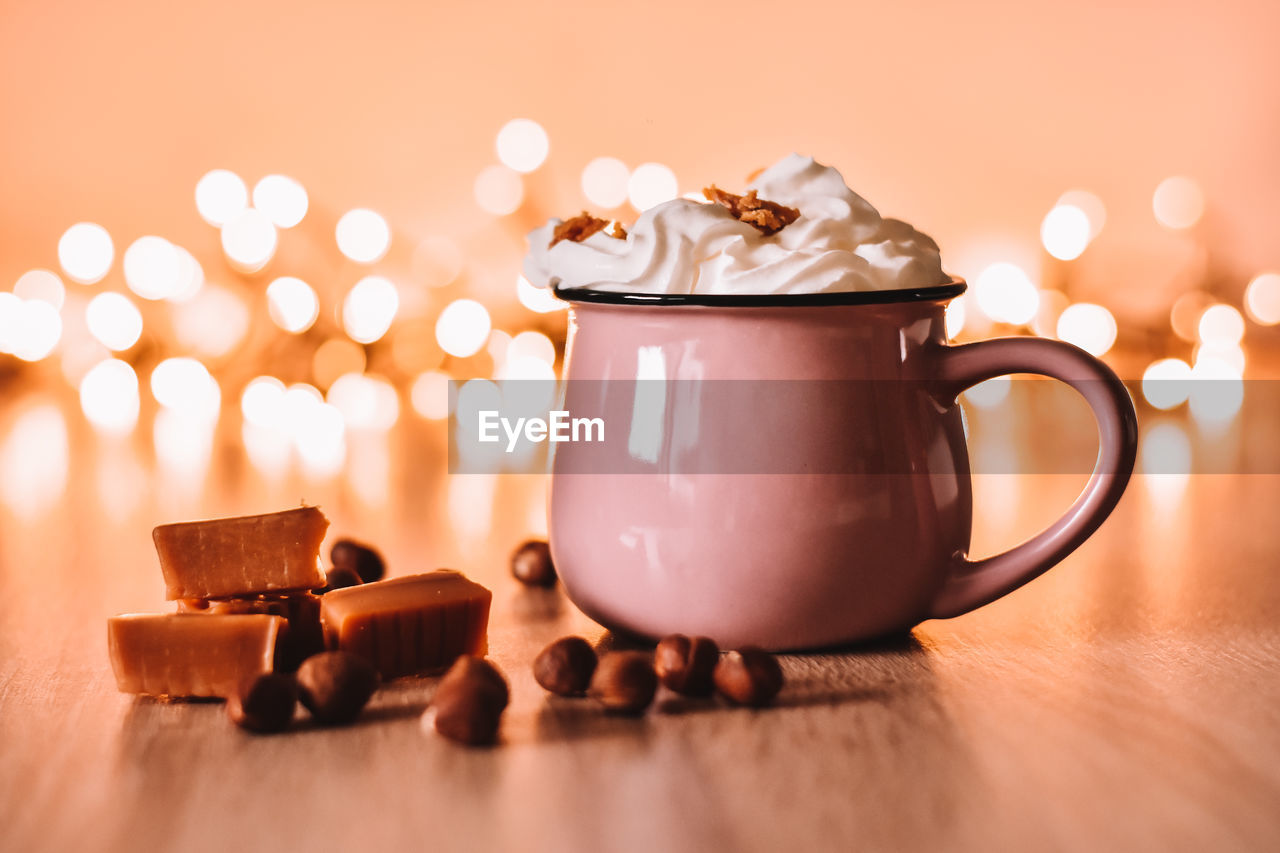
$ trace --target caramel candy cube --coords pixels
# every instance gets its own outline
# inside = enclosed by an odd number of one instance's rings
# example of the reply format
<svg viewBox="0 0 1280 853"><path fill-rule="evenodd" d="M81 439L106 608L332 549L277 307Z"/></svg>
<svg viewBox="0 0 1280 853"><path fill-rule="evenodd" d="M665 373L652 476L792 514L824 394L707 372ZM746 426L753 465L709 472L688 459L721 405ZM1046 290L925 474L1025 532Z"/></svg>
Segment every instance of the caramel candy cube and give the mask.
<svg viewBox="0 0 1280 853"><path fill-rule="evenodd" d="M228 697L248 678L272 671L277 641L286 624L282 617L272 615L126 614L108 619L108 640L109 652L118 687L122 692L160 696L191 697Z"/></svg>
<svg viewBox="0 0 1280 853"><path fill-rule="evenodd" d="M487 625L492 592L455 571L440 571L376 582L332 591L321 597L321 618L327 647L358 655L369 661L385 679L411 674L444 670L462 654L482 656L487 652Z"/></svg>
<svg viewBox="0 0 1280 853"><path fill-rule="evenodd" d="M306 590L324 585L325 578L319 564L320 547L329 523L318 507L304 507L271 514L161 525L154 529L153 534L169 599L198 598L225 598L293 590Z"/></svg>

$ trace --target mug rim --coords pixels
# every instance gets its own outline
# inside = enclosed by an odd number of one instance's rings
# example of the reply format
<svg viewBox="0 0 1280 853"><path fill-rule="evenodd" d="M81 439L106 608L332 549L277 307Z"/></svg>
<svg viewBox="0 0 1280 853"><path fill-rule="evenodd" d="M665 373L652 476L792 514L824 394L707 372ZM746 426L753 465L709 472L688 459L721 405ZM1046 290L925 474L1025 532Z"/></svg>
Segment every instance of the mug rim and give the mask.
<svg viewBox="0 0 1280 853"><path fill-rule="evenodd" d="M731 307L752 307L862 305L933 301L951 299L964 293L968 287L964 279L952 275L946 283L922 288L790 294L700 294L620 292L553 286L550 290L555 297L565 302L622 305Z"/></svg>

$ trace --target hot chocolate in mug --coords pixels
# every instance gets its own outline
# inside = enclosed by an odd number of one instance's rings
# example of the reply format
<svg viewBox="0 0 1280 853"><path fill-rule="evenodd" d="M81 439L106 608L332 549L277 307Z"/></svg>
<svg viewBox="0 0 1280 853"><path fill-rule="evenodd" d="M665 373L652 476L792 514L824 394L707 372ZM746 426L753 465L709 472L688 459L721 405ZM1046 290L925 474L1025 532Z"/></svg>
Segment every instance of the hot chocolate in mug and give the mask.
<svg viewBox="0 0 1280 853"><path fill-rule="evenodd" d="M948 346L944 321L945 304L966 289L961 280L939 286L907 290L767 295L654 294L557 290L571 304L564 409L587 409L662 420L643 455L618 440L606 446L566 443L555 446L550 490L550 547L567 594L584 612L607 627L654 638L677 632L711 637L727 648L753 643L775 651L848 644L909 629L925 619L954 617L991 602L1040 575L1073 551L1101 525L1121 497L1131 475L1137 448L1136 414L1127 391L1109 367L1073 345L1046 339L1015 337ZM1096 465L1081 495L1056 523L1030 540L996 556L971 561L972 491L958 393L989 378L1016 373L1038 374L1065 382L1084 396L1097 421L1101 445ZM708 399L716 380L829 382L829 392L801 397L783 417L764 417L751 448L736 448ZM762 437L786 458L787 471L725 470L687 465L690 458L726 460L759 452ZM648 411L635 403L637 379L663 380L647 385ZM628 455L614 464L601 465L601 452ZM625 433L637 425L615 421L607 428Z"/></svg>

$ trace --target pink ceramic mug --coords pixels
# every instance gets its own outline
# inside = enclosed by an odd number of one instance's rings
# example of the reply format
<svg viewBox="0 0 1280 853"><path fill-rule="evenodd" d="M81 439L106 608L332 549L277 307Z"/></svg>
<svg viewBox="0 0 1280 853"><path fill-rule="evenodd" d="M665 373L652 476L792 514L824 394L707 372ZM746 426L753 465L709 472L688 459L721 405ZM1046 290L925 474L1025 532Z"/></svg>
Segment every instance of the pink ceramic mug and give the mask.
<svg viewBox="0 0 1280 853"><path fill-rule="evenodd" d="M909 629L924 619L954 617L1003 596L1058 563L1097 529L1118 502L1132 473L1137 443L1136 417L1129 394L1110 368L1075 346L1047 339L1007 338L948 347L944 328L944 304L966 288L959 280L923 290L777 296L650 295L559 290L571 304L565 407L631 412L636 377L673 381L662 410L661 446L641 460L619 458L617 469L640 473L601 473L599 453L625 454L625 442L609 450L573 442L556 446L550 497L550 546L567 594L585 613L608 627L653 638L677 632L710 636L728 648L752 643L779 651L843 644ZM970 475L957 394L976 383L1008 373L1035 373L1063 381L1084 395L1098 422L1101 450L1084 492L1059 521L1029 541L987 560L967 560L973 514ZM787 435L770 436L791 460L786 473L686 473L673 464L680 457L728 459L739 450L713 430L717 408L699 404L681 380L838 380L816 409L791 412ZM847 466L861 455L876 462L862 474Z"/></svg>

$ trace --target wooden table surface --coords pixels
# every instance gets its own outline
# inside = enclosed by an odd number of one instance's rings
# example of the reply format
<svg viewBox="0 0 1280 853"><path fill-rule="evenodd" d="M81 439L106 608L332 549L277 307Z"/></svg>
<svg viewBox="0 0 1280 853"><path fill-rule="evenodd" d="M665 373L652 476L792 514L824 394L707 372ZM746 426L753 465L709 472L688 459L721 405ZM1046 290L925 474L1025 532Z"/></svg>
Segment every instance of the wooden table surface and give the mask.
<svg viewBox="0 0 1280 853"><path fill-rule="evenodd" d="M238 424L220 428L208 467L155 461L146 423L131 439L97 438L65 404L34 397L0 411L0 850L787 850L1280 850L1280 476L1139 476L1103 530L1055 570L998 603L955 620L924 623L910 637L865 648L784 657L787 686L777 707L754 712L664 698L641 720L604 717L585 700L550 700L531 679L529 662L545 642L572 631L611 642L557 591L523 590L506 575L505 556L519 539L543 524L545 483L535 477L451 478L441 472L427 424L403 422L390 437L352 436L347 470L332 478L259 471L238 450ZM165 608L149 528L162 521L282 509L304 500L321 504L333 522L330 535L356 535L381 545L395 575L450 565L494 589L490 655L512 680L513 698L497 748L472 750L444 741L419 725L435 680L403 680L382 691L357 725L256 738L230 725L220 703L161 703L117 693L105 653L105 619L114 613ZM1003 548L1054 519L1078 490L1083 474L978 477L975 553ZM1032 437L1047 426L1032 411L1020 428Z"/></svg>

